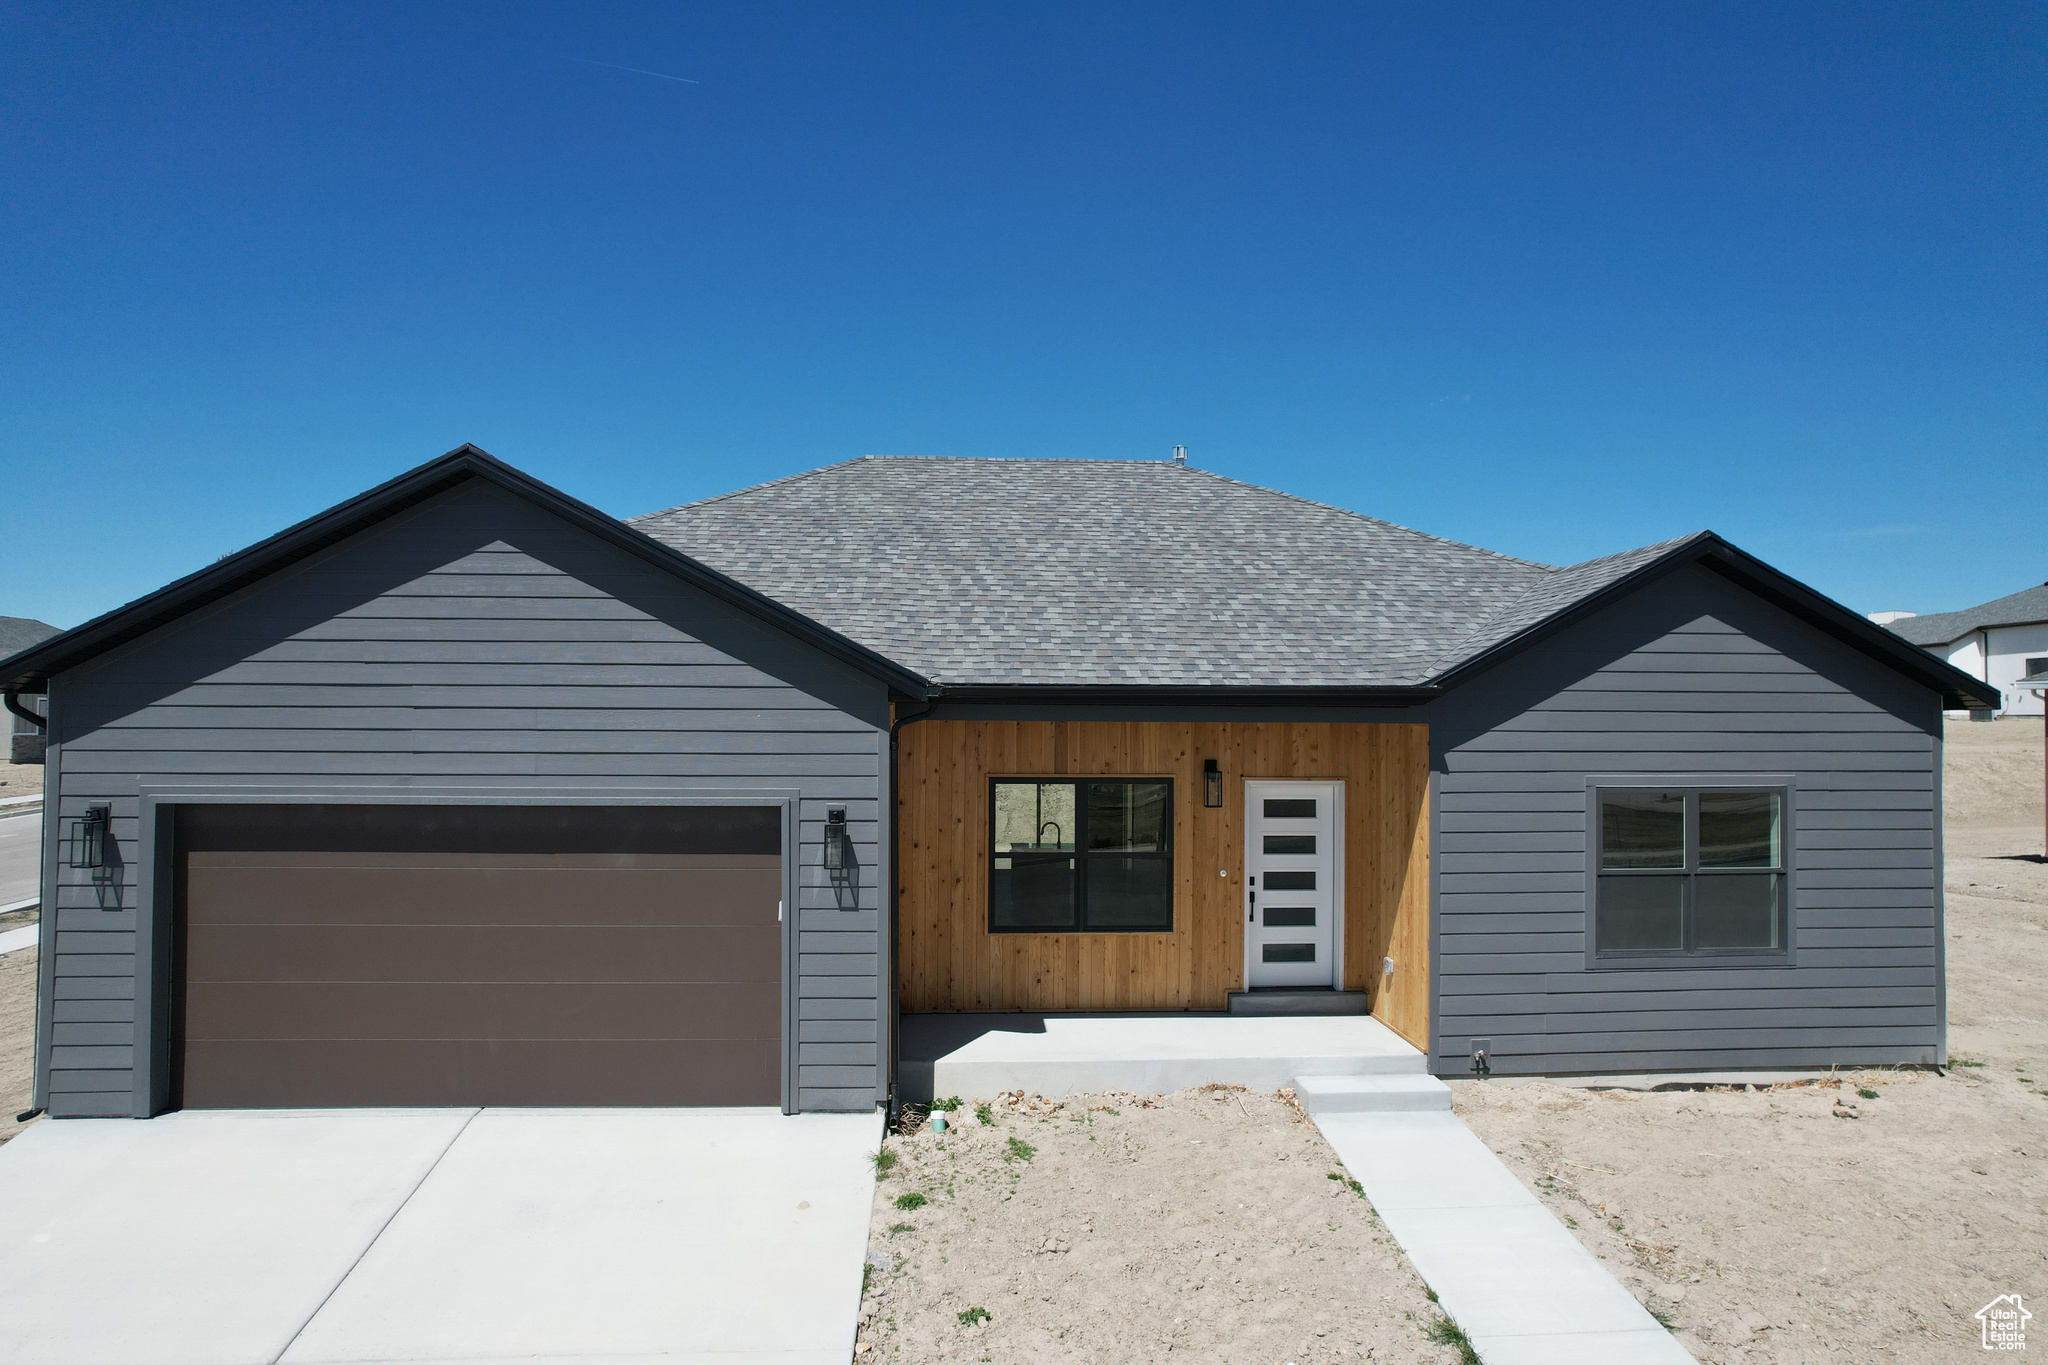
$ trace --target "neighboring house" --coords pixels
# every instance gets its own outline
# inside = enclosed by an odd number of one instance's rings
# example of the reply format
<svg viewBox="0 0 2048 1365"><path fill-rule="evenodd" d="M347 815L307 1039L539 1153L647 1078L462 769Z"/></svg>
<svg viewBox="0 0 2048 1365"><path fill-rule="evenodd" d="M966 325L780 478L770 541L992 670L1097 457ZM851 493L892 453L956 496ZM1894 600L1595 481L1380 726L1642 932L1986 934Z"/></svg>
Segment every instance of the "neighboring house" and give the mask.
<svg viewBox="0 0 2048 1365"><path fill-rule="evenodd" d="M1168 462L866 458L621 523L467 446L141 600L0 663L0 686L51 699L49 883L36 1094L54 1115L144 1115L182 1106L781 1103L786 1110L864 1109L890 1096L898 1011L1369 1011L1454 1075L1484 1046L1496 1072L1593 1072L1940 1062L1945 1057L1938 787L1942 708L1996 706L1996 691L1706 533L1560 569L1514 559Z"/></svg>
<svg viewBox="0 0 2048 1365"><path fill-rule="evenodd" d="M0 658L8 657L59 633L58 628L35 619L0 616ZM11 714L8 718L10 739L8 762L20 764L41 763L43 754L43 740L41 727L24 716ZM42 714L43 698L24 700L24 708Z"/></svg>
<svg viewBox="0 0 2048 1365"><path fill-rule="evenodd" d="M2014 685L2025 675L2048 669L2048 583L1964 610L1925 616L1899 612L1874 613L1872 618L1908 640L2000 690L2000 713L2039 716L2043 714L2042 693Z"/></svg>

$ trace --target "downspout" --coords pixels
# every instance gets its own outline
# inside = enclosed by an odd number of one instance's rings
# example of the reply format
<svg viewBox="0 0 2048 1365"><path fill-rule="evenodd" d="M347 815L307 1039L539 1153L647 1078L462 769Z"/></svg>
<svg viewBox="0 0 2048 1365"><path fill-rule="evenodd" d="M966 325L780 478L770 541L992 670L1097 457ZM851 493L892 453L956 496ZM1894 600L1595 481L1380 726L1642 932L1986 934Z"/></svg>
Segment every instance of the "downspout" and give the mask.
<svg viewBox="0 0 2048 1365"><path fill-rule="evenodd" d="M889 1003L888 1094L885 1128L893 1130L899 1115L898 1077L900 1058L900 991L898 981L900 864L899 775L898 733L904 726L929 717L935 709L943 689L934 685L927 691L923 710L907 715L893 715L889 731L888 826L890 832L888 914L890 980L884 983Z"/></svg>
<svg viewBox="0 0 2048 1365"><path fill-rule="evenodd" d="M33 724L38 732L47 735L47 725L44 719L32 710L21 705L18 699L20 692L20 688L10 687L0 693L0 704L4 704L5 710Z"/></svg>

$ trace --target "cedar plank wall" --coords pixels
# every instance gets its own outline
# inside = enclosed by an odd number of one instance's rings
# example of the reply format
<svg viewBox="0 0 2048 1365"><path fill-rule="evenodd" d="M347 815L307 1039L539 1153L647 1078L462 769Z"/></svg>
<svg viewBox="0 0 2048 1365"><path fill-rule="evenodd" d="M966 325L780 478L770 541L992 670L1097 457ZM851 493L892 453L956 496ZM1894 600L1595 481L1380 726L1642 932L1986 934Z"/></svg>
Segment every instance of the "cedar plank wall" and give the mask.
<svg viewBox="0 0 2048 1365"><path fill-rule="evenodd" d="M800 789L798 1107L869 1110L886 1089L881 1064L877 832L888 713L885 687L493 486L471 482L53 681L52 807L66 825L92 803L109 802L128 882L121 909L99 909L86 872L46 866L56 909L45 937L42 1008L46 1103L54 1116L125 1115L147 1106L137 1078L135 864L140 784L291 784L337 789L419 783L444 788L628 791ZM826 807L845 805L862 877L857 908L837 909L820 861Z"/></svg>
<svg viewBox="0 0 2048 1365"><path fill-rule="evenodd" d="M1345 780L1345 986L1372 992L1372 1013L1421 1048L1428 1046L1428 729L1416 724L934 720L908 725L899 733L900 999L906 1012L980 1011L1222 1010L1228 993L1243 988L1243 780L1296 778ZM992 934L986 930L989 778L1087 775L1170 776L1175 780L1175 929L1172 933ZM1202 764L1217 758L1227 780L1222 808L1202 806ZM1398 962L1392 979L1377 972L1383 955Z"/></svg>
<svg viewBox="0 0 2048 1365"><path fill-rule="evenodd" d="M1681 569L1460 688L1428 709L1439 779L1437 1073L1466 1073L1472 1037L1491 1038L1496 1072L1571 1073L1936 1062L1945 1058L1942 988L1938 696L1705 569ZM1785 966L1588 969L1588 775L1654 783L1681 774L1792 775L1792 954Z"/></svg>

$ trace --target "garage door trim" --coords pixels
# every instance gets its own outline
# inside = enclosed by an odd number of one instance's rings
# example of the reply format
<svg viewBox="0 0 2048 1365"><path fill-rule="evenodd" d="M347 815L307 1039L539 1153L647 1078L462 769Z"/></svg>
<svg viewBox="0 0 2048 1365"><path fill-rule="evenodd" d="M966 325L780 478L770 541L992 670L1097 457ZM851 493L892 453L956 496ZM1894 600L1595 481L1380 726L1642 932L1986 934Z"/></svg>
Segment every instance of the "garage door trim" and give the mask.
<svg viewBox="0 0 2048 1365"><path fill-rule="evenodd" d="M780 1085L782 1113L794 1113L797 1096L798 887L800 791L792 788L697 789L570 786L477 787L180 785L139 789L138 854L135 883L137 972L135 1009L139 1035L131 1096L133 1117L146 1118L164 1112L169 1105L172 1070L171 1004L174 996L170 895L174 846L171 821L177 806L190 804L612 806L774 806L782 812L781 978L782 982Z"/></svg>

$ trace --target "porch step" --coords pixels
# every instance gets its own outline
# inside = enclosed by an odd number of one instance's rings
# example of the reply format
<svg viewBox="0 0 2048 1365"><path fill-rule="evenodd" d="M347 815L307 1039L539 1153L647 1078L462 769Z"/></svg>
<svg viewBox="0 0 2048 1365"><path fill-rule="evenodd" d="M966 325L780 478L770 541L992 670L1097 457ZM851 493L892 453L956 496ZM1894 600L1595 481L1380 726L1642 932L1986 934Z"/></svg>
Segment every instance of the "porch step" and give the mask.
<svg viewBox="0 0 2048 1365"><path fill-rule="evenodd" d="M1237 1016L1332 1016L1369 1014L1368 997L1365 992L1343 991L1323 989L1266 989L1229 993L1228 998L1228 1013Z"/></svg>
<svg viewBox="0 0 2048 1365"><path fill-rule="evenodd" d="M1298 1100L1309 1115L1337 1113L1451 1111L1451 1090L1433 1075L1325 1075L1296 1077L1295 1087Z"/></svg>

